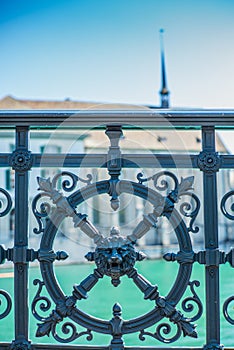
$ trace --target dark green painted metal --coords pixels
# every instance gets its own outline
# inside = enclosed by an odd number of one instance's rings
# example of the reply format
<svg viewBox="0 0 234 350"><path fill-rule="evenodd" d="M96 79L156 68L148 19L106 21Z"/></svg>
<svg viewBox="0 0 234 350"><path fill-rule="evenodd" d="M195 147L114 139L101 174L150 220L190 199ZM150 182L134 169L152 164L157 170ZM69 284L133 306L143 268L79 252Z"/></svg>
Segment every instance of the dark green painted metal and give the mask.
<svg viewBox="0 0 234 350"><path fill-rule="evenodd" d="M12 166L15 171L15 228L14 247L6 250L1 246L0 253L2 263L5 258L13 262L15 271L14 284L15 338L11 343L0 343L0 349L23 350L72 349L119 349L145 350L166 348L157 347L123 346L122 334L142 331L142 337L145 329L164 317L172 318L181 316L174 308L180 299L188 285L193 263L197 262L205 265L206 287L206 343L203 349L222 349L220 342L220 312L219 265L228 262L234 267L233 249L227 254L219 250L218 231L217 172L221 169L233 169L234 155L217 155L215 147L215 128L234 127L234 111L226 110L215 111L203 110L193 111L161 110L151 111L0 111L0 128L14 128L16 137L15 150L12 154L0 154L0 167ZM180 213L165 211L164 214L172 224L178 239L180 250L178 254L167 254L165 260L170 261L177 260L180 265L178 276L162 307L164 299L157 296L156 286L150 286L147 280L135 274L134 269L128 275L146 296L148 288L155 292L154 300L158 306L154 310L133 320L125 321L121 320L121 309L117 305L113 309L113 318L109 321L96 319L76 310L70 305L65 311L61 307L61 301L66 303L66 297L60 288L53 273L53 260L66 258L63 252L57 253L51 252L58 225L67 215L72 217L72 213L83 200L93 196L108 193L117 206L119 193L130 193L156 204L158 196L142 183L149 180L141 179L139 183L118 180L122 168L154 167L155 159L164 168L195 168L203 171L204 213L204 251L194 254L188 234L188 229L180 219ZM43 167L57 166L63 161L63 167L102 167L108 169L110 179L92 185L88 183L87 187L66 197L68 205L64 213L61 203L45 228L39 251L28 249L28 172L33 167L40 167L42 158L42 154L31 154L28 143L29 137L29 129L61 126L61 122L63 127L96 127L103 130L107 125L106 133L110 141L109 154L88 155L84 154L56 155L52 154L43 156ZM76 323L86 327L88 336L90 330L113 335L110 346L98 346L86 345L80 346L31 344L28 338L28 264L35 259L39 260L44 284L57 307L53 315L57 317L68 316ZM175 154L157 154L153 155L135 154L122 154L118 144L121 133L121 127L130 129L138 127L167 128L202 128L202 153L193 155ZM102 276L94 273L81 283L82 288L89 290ZM224 208L226 199L232 195L232 191L225 195L221 205L223 214L233 221L234 218ZM226 309L232 297L225 303L224 314L228 322L234 322L228 314ZM7 295L8 306L6 314L10 311L11 302ZM201 349L200 347L183 347L184 350ZM167 349L179 349L168 345ZM67 310L72 313L66 315Z"/></svg>

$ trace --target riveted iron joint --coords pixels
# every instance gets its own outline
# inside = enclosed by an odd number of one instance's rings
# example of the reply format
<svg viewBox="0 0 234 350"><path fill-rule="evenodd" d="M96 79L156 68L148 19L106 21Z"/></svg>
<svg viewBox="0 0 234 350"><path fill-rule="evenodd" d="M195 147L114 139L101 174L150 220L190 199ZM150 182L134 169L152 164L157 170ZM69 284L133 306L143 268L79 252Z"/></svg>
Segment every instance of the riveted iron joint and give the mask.
<svg viewBox="0 0 234 350"><path fill-rule="evenodd" d="M164 260L169 261L176 261L181 264L193 263L194 261L194 256L195 254L192 250L191 252L179 251L177 254L173 253L167 253L163 256Z"/></svg>
<svg viewBox="0 0 234 350"><path fill-rule="evenodd" d="M4 246L0 245L0 264L4 264L5 260L11 261L15 263L23 263L32 262L37 259L41 262L43 261L46 262L52 262L56 260L63 260L67 259L68 255L67 253L63 251L59 251L55 252L53 250L47 251L41 251L43 250L36 251L33 249L28 249L24 246L20 247L16 247L12 248L4 249Z"/></svg>
<svg viewBox="0 0 234 350"><path fill-rule="evenodd" d="M234 250L229 252L229 254L225 255L225 252L224 252L217 249L213 250L199 251L198 253L181 251L176 254L174 253L167 253L163 256L164 260L173 262L176 261L181 264L197 262L200 264L203 264L207 266L219 266L220 264L224 264L227 260L234 268Z"/></svg>
<svg viewBox="0 0 234 350"><path fill-rule="evenodd" d="M25 246L15 247L13 249L13 262L16 263L26 263L27 261L27 256L26 258L27 252L27 248Z"/></svg>
<svg viewBox="0 0 234 350"><path fill-rule="evenodd" d="M67 253L63 251L59 251L55 253L53 250L48 250L50 251L44 250L39 250L38 253L38 259L41 263L42 261L47 262L54 262L56 260L64 260L68 258L68 254Z"/></svg>
<svg viewBox="0 0 234 350"><path fill-rule="evenodd" d="M225 253L220 251L217 249L213 250L206 250L206 266L218 266L219 264L223 264L225 261Z"/></svg>
<svg viewBox="0 0 234 350"><path fill-rule="evenodd" d="M28 249L24 246L22 247L14 247L13 250L13 262L16 263L24 263L31 262L38 258L38 252L33 249Z"/></svg>
<svg viewBox="0 0 234 350"><path fill-rule="evenodd" d="M38 252L33 249L28 249L24 246L17 247L5 249L4 248L1 244L0 249L0 264L2 264L6 261L5 260L11 261L15 263L24 263L31 262L38 258Z"/></svg>
<svg viewBox="0 0 234 350"><path fill-rule="evenodd" d="M199 252L194 254L194 261L207 266L220 266L218 265L223 264L227 261L226 260L225 252L221 251L217 249L213 249L215 250L211 250L201 251Z"/></svg>

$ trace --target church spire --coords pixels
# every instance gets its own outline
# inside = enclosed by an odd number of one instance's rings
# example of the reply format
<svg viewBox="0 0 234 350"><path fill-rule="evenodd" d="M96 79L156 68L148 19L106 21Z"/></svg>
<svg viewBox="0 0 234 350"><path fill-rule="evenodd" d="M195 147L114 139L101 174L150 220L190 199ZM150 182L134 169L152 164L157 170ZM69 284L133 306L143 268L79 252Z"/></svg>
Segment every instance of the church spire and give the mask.
<svg viewBox="0 0 234 350"><path fill-rule="evenodd" d="M161 71L162 87L160 91L161 99L161 108L169 108L169 91L167 87L166 74L165 60L164 47L163 36L164 30L162 29L160 29L160 40L161 58Z"/></svg>

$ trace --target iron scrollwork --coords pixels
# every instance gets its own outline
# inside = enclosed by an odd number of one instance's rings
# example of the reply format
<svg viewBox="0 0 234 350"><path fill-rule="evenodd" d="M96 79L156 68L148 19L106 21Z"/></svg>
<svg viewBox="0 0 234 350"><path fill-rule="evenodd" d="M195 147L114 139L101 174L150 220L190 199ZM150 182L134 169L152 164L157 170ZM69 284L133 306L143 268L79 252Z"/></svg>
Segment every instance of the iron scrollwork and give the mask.
<svg viewBox="0 0 234 350"><path fill-rule="evenodd" d="M123 344L121 335L140 331L141 340L148 334L165 343L175 341L181 334L193 337L197 336L195 325L191 323L200 317L202 310L194 289L195 282L189 283L194 257L189 231L196 231L192 227L195 218L199 209L198 200L190 191L194 182L194 177L182 178L180 183L175 175L169 172L160 172L152 177L156 190L147 187L142 183L149 180L138 176L139 183L119 179L114 169L110 179L94 183L87 181L85 186L73 192L76 187L71 184L65 183L62 188L68 192L72 192L67 198L56 188L58 176L53 180L38 178L40 193L33 202L33 210L36 218L40 221L45 213L39 214L35 209L39 196L48 196L56 208L48 216L48 210L44 210L48 217L44 227L39 227L39 231L43 232L40 248L38 255L41 268L43 282L34 281L39 285L39 290L33 301L32 308L34 316L40 321L38 325L37 336L52 334L54 338L61 342L69 342L83 335L87 335L87 339L91 340L93 331L112 335L112 344ZM159 296L158 285L153 285L137 272L134 266L136 262L144 259L144 255L135 249L136 242L147 233L151 227L155 227L157 221L162 215L171 223L178 240L180 251L177 260L179 264L178 276L167 296ZM73 219L74 227L78 227L96 244L96 249L86 254L86 258L96 264L94 271L79 284L75 284L71 295L67 296L63 294L54 275L53 264L55 257L53 250L53 242L59 226L68 215ZM145 298L155 302L155 309L145 315L125 322L121 317L122 310L120 306L114 305L112 320L100 320L81 311L77 306L77 301L88 297L88 293L104 275L109 276L115 288L119 285L121 277L125 275L132 279L135 284L142 292ZM150 202L154 211L144 216L129 236L123 236L117 227L111 229L109 237L104 237L88 219L86 214L77 213L76 209L82 202L95 195L99 195L107 193L117 200L121 193L125 193L138 196ZM193 318L186 318L176 307L188 285L190 285L193 296L184 300L182 307L184 311L189 312L193 311L192 301L197 303L199 311ZM169 333L171 326L165 323L158 325L155 335L150 334L144 330L166 318L177 327L176 335L169 341L162 336L161 332ZM36 305L41 302L40 309L44 312L49 311L51 304L48 299L40 295L44 283L56 306L48 317L41 317L36 311ZM192 209L187 203L182 204L180 212L176 210L175 205L184 194L192 197L197 204L197 210L192 210L192 214L187 215L186 210ZM65 339L61 338L56 332L56 328L67 316L75 323L67 322L62 326L62 332L67 335L70 329L71 335ZM174 183L173 189L169 189L168 182L164 179L158 184L159 179L163 176L169 176ZM181 213L185 216L190 216L192 220L188 228L181 217ZM76 332L76 322L87 330L80 333ZM76 181L76 177L71 175L72 181ZM166 190L165 196L159 193ZM43 208L47 208L45 203Z"/></svg>
<svg viewBox="0 0 234 350"><path fill-rule="evenodd" d="M167 323L162 323L157 326L155 333L149 332L143 330L140 332L139 339L144 341L146 335L150 336L164 343L172 343L179 339L182 332L184 336L189 336L197 339L196 325L190 323L197 320L201 317L203 310L202 304L200 299L194 289L194 285L198 287L201 284L197 281L192 281L194 282L189 282L189 286L192 293L192 297L185 298L182 302L182 309L186 312L192 312L194 309L194 304L196 304L198 309L197 313L192 317L187 318L170 303L163 297L157 296L155 297L156 304L160 309L161 314L168 318L172 323L176 325L176 334L170 338L166 337L162 334L169 335L172 331L172 327ZM193 302L193 304L190 303Z"/></svg>
<svg viewBox="0 0 234 350"><path fill-rule="evenodd" d="M67 171L64 171L60 173L56 174L52 180L52 188L56 188L59 180L63 177L65 176L71 179L65 179L62 183L61 185L62 189L66 192L70 192L74 190L77 185L78 181L79 181L88 185L90 185L92 181L92 176L91 174L87 174L87 179L84 179L75 174L72 173Z"/></svg>
<svg viewBox="0 0 234 350"><path fill-rule="evenodd" d="M158 326L155 333L146 332L142 329L139 338L144 341L144 335L149 335L160 341L165 342L173 342L179 338L182 331L184 336L197 337L196 326L191 323L195 320L195 316L193 319L184 317L184 316L180 311L176 310L174 303L167 300L167 298L160 296L158 290L158 286L154 286L142 276L138 274L136 269L132 269L128 274L128 277L132 278L134 282L137 286L144 294L144 298L147 299L154 300L161 316L166 317L172 322L177 325L177 331L176 336L172 337L170 341L165 339L160 333L163 328L166 329L160 325ZM196 302L195 298L188 298L182 303L183 310L188 312L193 310L193 306L191 304L186 306L187 302L192 300ZM172 329L169 325L165 327L167 328L168 332ZM196 317L200 316L200 312Z"/></svg>
<svg viewBox="0 0 234 350"><path fill-rule="evenodd" d="M199 227L193 227L195 221L200 209L200 202L197 196L193 193L188 191L193 189L192 187L194 180L193 176L185 178L185 180L182 176L180 184L176 176L168 171L162 171L148 178L144 178L142 173L137 174L138 183L142 184L151 180L153 181L155 188L159 191L168 191L168 205L172 201L173 204L177 203L182 196L187 196L191 198L190 202L186 201L181 204L179 209L181 214L186 217L190 218L188 229L189 232L196 233L199 231ZM165 178L166 176L170 178L174 184L174 187L169 193L169 187L170 189L169 182ZM158 183L161 178L160 184ZM172 204L172 209L174 206Z"/></svg>
<svg viewBox="0 0 234 350"><path fill-rule="evenodd" d="M223 314L227 322L228 322L233 325L234 325L234 319L230 314L231 304L233 305L234 300L234 296L230 296L230 297L226 299L223 305ZM225 262L229 262L232 267L234 267L234 250L233 248L226 254L225 258ZM233 310L233 307L232 308Z"/></svg>
<svg viewBox="0 0 234 350"><path fill-rule="evenodd" d="M10 211L12 207L12 200L10 195L7 191L2 188L0 188L0 194L2 194L5 198L6 202L5 204L2 198L0 200L0 209L1 209L0 213L0 217L6 216ZM6 304L5 308L4 310L0 312L0 320L6 317L11 312L12 306L12 301L11 297L8 292L4 291L5 290L0 290L0 305L2 304L2 300L5 300ZM10 253L10 249L6 250L5 249L1 244L0 249L0 264L3 264Z"/></svg>
<svg viewBox="0 0 234 350"><path fill-rule="evenodd" d="M189 196L190 196L194 203L193 208L191 202L184 202L180 207L180 212L183 216L188 217L192 218L191 219L189 223L188 231L194 233L198 233L199 229L199 227L197 226L193 226L200 209L200 202L197 196L192 193L184 193Z"/></svg>
<svg viewBox="0 0 234 350"><path fill-rule="evenodd" d="M230 324L234 325L234 318L232 318L229 312L230 306L232 302L233 305L234 300L234 296L229 297L224 303L223 306L223 313L225 318ZM232 308L233 310L233 307Z"/></svg>
<svg viewBox="0 0 234 350"><path fill-rule="evenodd" d="M232 198L234 195L234 190L230 191L224 195L221 201L221 206L220 204L221 210L224 216L231 220L234 220L234 203L231 204L229 209L227 209L227 204L228 200Z"/></svg>
<svg viewBox="0 0 234 350"><path fill-rule="evenodd" d="M10 296L6 291L2 290L0 290L0 306L2 302L1 301L2 296L6 301L6 306L4 311L0 313L0 320L6 317L10 312L12 308L12 301Z"/></svg>
<svg viewBox="0 0 234 350"><path fill-rule="evenodd" d="M174 342L179 339L183 332L183 336L189 336L197 339L196 325L191 324L191 319L185 317L181 312L176 310L172 305L165 300L165 298L160 297L156 300L156 304L160 309L160 313L164 316L168 318L172 323L176 325L177 329L176 334L170 338L165 338L162 334L162 330L164 334L170 334L171 330L170 324L164 323L158 325L155 333L148 332L144 331L141 331L139 336L140 340L145 340L145 335L151 336L160 341L164 343L170 343Z"/></svg>
<svg viewBox="0 0 234 350"><path fill-rule="evenodd" d="M32 305L32 312L35 318L41 322L37 324L38 326L36 334L37 337L41 337L45 335L49 336L51 334L58 341L62 343L70 342L86 334L88 340L92 340L92 334L90 330L85 331L78 333L74 324L70 322L67 322L63 324L61 329L63 334L67 334L71 333L69 337L65 338L60 337L56 332L56 328L59 323L63 321L64 318L71 315L76 302L76 299L72 297L69 297L64 300L60 300L57 302L56 309L52 311L50 315L47 317L40 316L36 309L38 303L41 311L44 312L48 311L51 307L51 303L50 299L44 296L41 296L42 289L45 283L39 280L40 279L35 279L33 283L38 286L38 290L33 300Z"/></svg>
<svg viewBox="0 0 234 350"><path fill-rule="evenodd" d="M6 203L5 205L3 199L0 199L0 217L6 216L10 211L12 207L12 200L10 195L7 191L2 188L0 188L0 194L1 194L5 197L6 201Z"/></svg>
<svg viewBox="0 0 234 350"><path fill-rule="evenodd" d="M179 339L181 335L181 330L179 324L176 324L177 330L175 335L170 338L166 338L166 337L162 335L162 332L166 335L170 334L172 330L172 328L170 324L163 322L157 326L156 330L154 333L142 330L139 335L139 339L143 341L147 338L144 337L148 336L152 337L155 339L160 341L164 343L172 343Z"/></svg>
<svg viewBox="0 0 234 350"><path fill-rule="evenodd" d="M182 301L182 308L185 312L189 313L194 311L195 305L197 306L197 313L192 317L190 317L190 321L193 322L194 322L199 319L202 315L203 311L203 307L202 303L200 299L195 291L195 286L198 287L200 286L200 282L196 280L189 282L189 284L190 290L193 296L187 297Z"/></svg>
<svg viewBox="0 0 234 350"><path fill-rule="evenodd" d="M38 228L33 229L34 233L39 234L44 232L44 228L45 224L42 220L47 218L51 211L51 205L47 201L43 201L40 205L40 207L38 210L37 206L40 199L46 197L52 199L53 203L60 207L68 211L69 216L73 211L70 206L66 201L66 198L62 194L57 188L58 181L64 176L70 178L70 180L66 179L62 181L61 188L66 192L72 192L77 185L78 181L87 184L87 186L91 184L92 179L92 175L90 174L87 175L87 179L84 179L72 173L64 171L54 176L51 182L50 178L46 179L38 177L37 180L38 180L39 188L42 192L33 198L32 207L33 213L36 219L38 224Z"/></svg>
<svg viewBox="0 0 234 350"><path fill-rule="evenodd" d="M231 190L222 197L221 204L220 203L221 210L224 216L230 220L234 220L234 205L233 201L234 191L232 190ZM223 314L225 318L230 324L234 325L234 319L230 314L230 305L233 304L234 300L234 296L230 296L230 297L226 299L223 305ZM225 262L229 262L232 267L234 267L234 250L233 248L226 254L225 258ZM229 207L227 210L227 204L229 200L231 200L232 198L232 203L229 203Z"/></svg>

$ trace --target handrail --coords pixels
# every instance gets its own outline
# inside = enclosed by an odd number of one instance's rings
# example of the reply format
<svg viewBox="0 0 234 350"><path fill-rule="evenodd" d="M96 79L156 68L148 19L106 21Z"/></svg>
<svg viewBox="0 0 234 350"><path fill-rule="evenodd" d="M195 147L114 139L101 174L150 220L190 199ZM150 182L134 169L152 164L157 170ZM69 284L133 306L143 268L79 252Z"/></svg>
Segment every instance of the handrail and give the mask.
<svg viewBox="0 0 234 350"><path fill-rule="evenodd" d="M217 110L207 109L182 110L172 109L158 109L150 110L0 110L0 127L30 126L30 128L39 127L56 127L64 123L65 127L73 126L82 127L102 127L108 124L122 125L124 127L132 127L136 126L141 127L187 127L214 126L218 128L229 128L234 126L234 110L224 109Z"/></svg>

